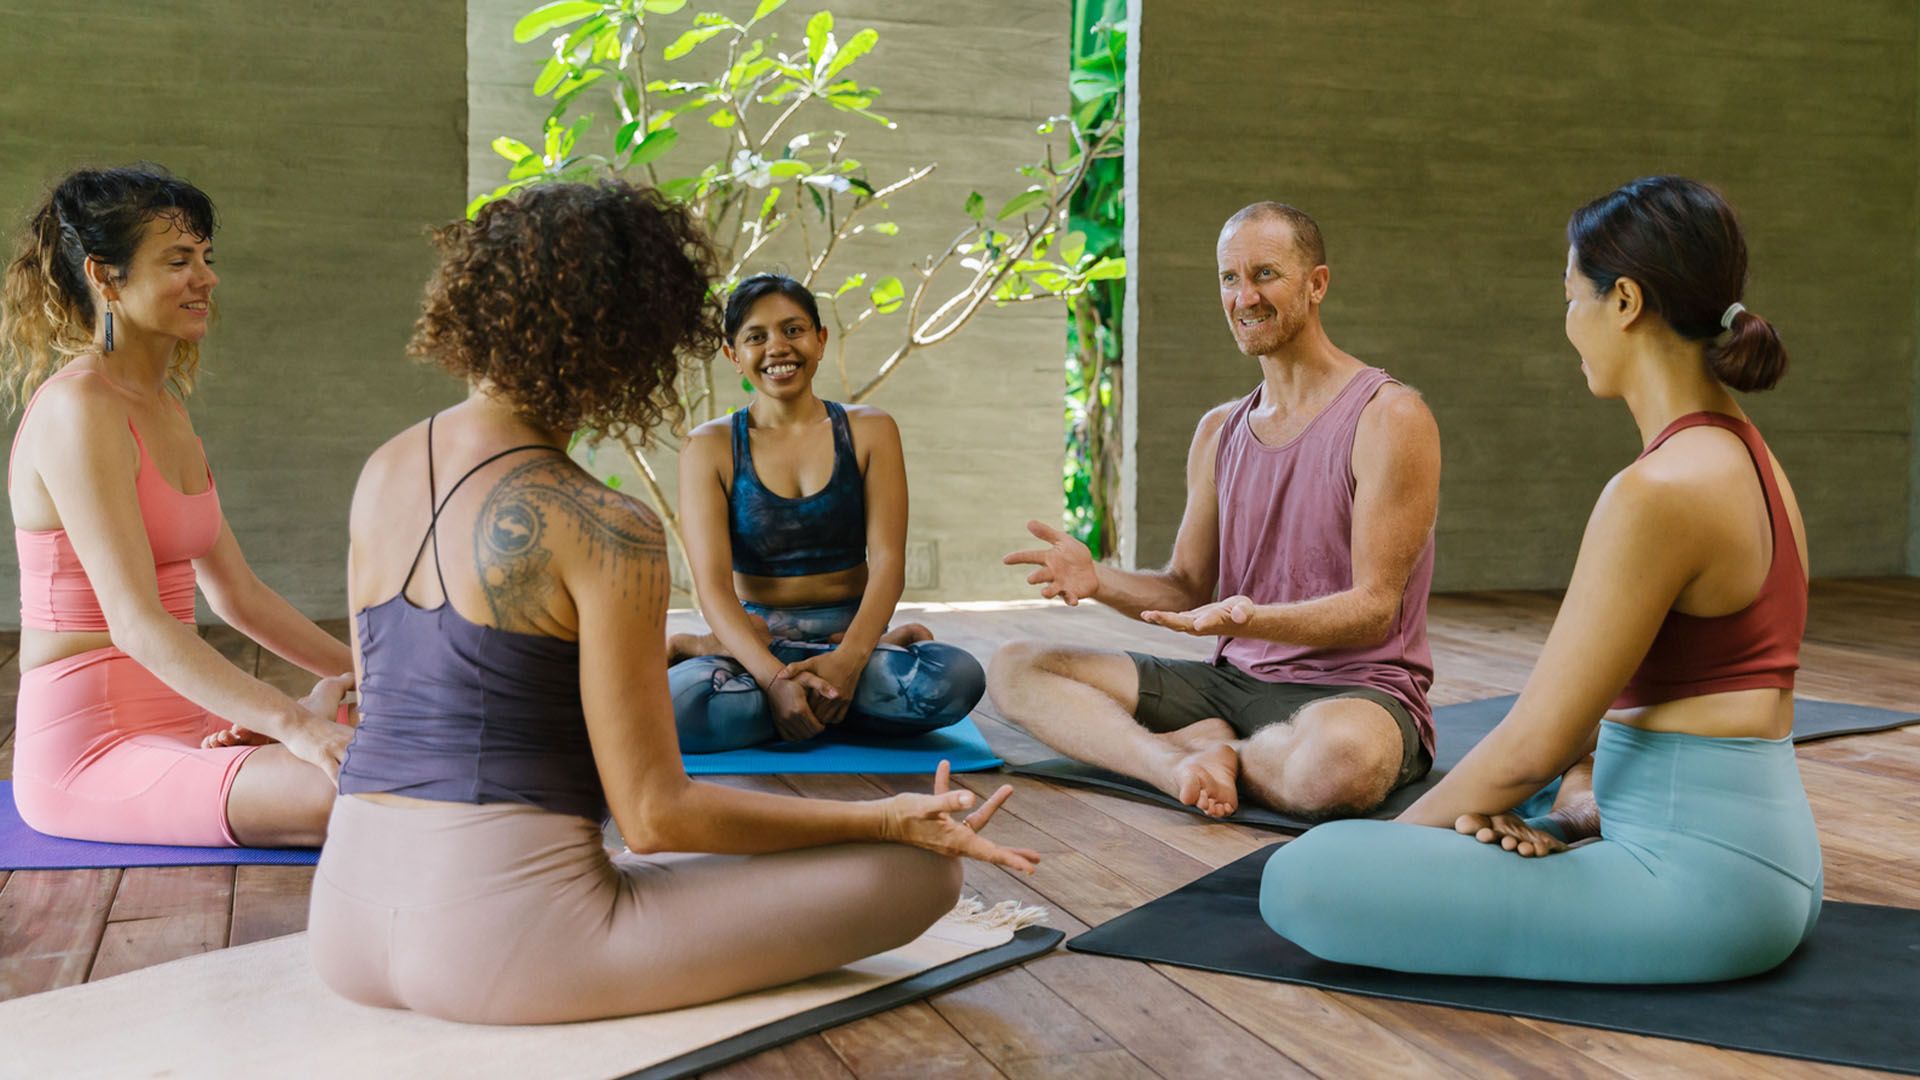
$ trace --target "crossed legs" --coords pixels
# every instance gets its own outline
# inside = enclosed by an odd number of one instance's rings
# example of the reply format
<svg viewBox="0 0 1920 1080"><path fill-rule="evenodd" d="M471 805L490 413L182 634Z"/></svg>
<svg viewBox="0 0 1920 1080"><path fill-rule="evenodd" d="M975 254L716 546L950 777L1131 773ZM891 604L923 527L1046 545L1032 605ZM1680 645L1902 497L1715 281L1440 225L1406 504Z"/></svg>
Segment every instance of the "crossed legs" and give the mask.
<svg viewBox="0 0 1920 1080"><path fill-rule="evenodd" d="M980 662L964 650L934 640L925 626L915 623L889 629L868 659L842 723L845 731L864 736L905 739L962 721L983 696L985 675ZM713 635L676 635L669 640L669 685L682 750L691 753L708 753L742 748L779 739L770 702L763 688ZM825 638L775 638L769 645L775 658L789 664L838 648L839 632Z"/></svg>
<svg viewBox="0 0 1920 1080"><path fill-rule="evenodd" d="M335 784L324 772L293 754L284 745L272 744L256 748L242 763L227 794L226 809L228 827L240 847L320 847L325 839L329 814L336 795Z"/></svg>
<svg viewBox="0 0 1920 1080"><path fill-rule="evenodd" d="M202 747L202 739L231 726L173 691L121 650L103 647L30 669L21 676L15 761L15 801L23 819L36 830L53 835L104 842L212 846L320 846L335 788L327 775L279 745Z"/></svg>
<svg viewBox="0 0 1920 1080"><path fill-rule="evenodd" d="M1331 698L1307 703L1284 722L1264 726L1242 739L1224 716L1195 716L1161 733L1142 724L1139 666L1125 653L1019 640L1001 648L988 671L988 691L1000 712L1055 750L1082 761L1146 781L1163 792L1216 817L1232 813L1244 797L1283 812L1313 817L1366 812L1392 791L1404 753L1399 726L1381 705L1358 698Z"/></svg>

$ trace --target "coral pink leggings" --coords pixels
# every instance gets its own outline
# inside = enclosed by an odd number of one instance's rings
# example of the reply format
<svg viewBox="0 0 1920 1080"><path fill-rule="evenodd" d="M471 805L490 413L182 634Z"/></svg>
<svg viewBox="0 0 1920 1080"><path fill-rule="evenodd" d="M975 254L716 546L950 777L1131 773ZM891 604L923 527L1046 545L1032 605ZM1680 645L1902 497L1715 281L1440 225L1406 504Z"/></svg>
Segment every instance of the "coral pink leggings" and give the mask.
<svg viewBox="0 0 1920 1080"><path fill-rule="evenodd" d="M13 791L20 817L35 830L55 836L106 842L206 846L238 846L227 821L227 797L243 761L256 747L199 748L202 737L228 724L187 700L118 648L107 647L78 654L22 673L17 706Z"/></svg>

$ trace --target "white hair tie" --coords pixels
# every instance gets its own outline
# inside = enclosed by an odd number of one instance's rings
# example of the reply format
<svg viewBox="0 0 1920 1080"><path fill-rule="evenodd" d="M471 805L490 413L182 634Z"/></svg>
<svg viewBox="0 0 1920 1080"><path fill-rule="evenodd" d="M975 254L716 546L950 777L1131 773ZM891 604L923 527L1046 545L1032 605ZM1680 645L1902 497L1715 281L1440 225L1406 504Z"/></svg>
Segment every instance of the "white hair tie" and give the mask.
<svg viewBox="0 0 1920 1080"><path fill-rule="evenodd" d="M1730 330L1737 315L1747 310L1740 302L1733 302L1725 311L1720 320L1720 324L1724 330Z"/></svg>

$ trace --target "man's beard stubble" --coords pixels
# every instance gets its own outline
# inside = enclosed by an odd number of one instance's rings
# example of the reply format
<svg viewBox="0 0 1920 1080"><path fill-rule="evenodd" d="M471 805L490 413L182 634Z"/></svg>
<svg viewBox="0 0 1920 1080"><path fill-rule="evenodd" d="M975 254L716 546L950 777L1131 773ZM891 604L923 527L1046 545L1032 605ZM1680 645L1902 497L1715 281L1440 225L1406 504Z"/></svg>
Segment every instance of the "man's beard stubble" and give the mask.
<svg viewBox="0 0 1920 1080"><path fill-rule="evenodd" d="M1281 351L1299 335L1307 320L1307 308L1304 302L1289 312L1276 308L1273 322L1261 328L1261 332L1252 337L1242 338L1236 334L1237 342L1243 354L1252 357L1272 355Z"/></svg>

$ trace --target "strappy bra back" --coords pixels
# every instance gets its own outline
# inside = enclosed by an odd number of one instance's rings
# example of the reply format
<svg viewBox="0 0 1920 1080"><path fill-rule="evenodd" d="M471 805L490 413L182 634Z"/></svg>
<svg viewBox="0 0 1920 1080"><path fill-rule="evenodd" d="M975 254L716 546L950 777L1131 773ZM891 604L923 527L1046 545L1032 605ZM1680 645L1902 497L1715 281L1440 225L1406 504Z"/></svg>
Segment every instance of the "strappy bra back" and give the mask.
<svg viewBox="0 0 1920 1080"><path fill-rule="evenodd" d="M171 616L188 625L194 624L197 579L192 561L210 554L220 537L224 521L210 463L206 473L207 490L189 495L170 485L129 417L128 426L140 455L135 477L135 495L154 561L160 601ZM14 529L20 573L21 625L29 629L69 632L106 632L110 630L97 596L64 528L35 531ZM106 377L88 368L58 372L35 391L22 416L20 431L41 393L57 380L84 375ZM17 430L9 460L9 480L20 440Z"/></svg>
<svg viewBox="0 0 1920 1080"><path fill-rule="evenodd" d="M560 451L544 444L519 445L491 455L461 476L443 499L438 496L433 461L433 423L430 418L427 431L430 522L398 593L355 614L362 658L361 721L343 761L338 788L344 794L389 793L430 800L473 804L518 803L598 821L605 817L605 797L593 759L579 687L578 643L480 625L461 616L450 601L437 544L437 522L455 493L476 473L506 456L531 450ZM437 608L420 608L406 594L429 546L443 597Z"/></svg>
<svg viewBox="0 0 1920 1080"><path fill-rule="evenodd" d="M773 493L760 481L753 462L748 409L736 409L732 419L732 481L729 491L729 535L735 572L763 577L788 577L829 573L858 566L867 560L864 486L845 408L837 402L824 401L832 428L834 467L826 487L812 494L790 499Z"/></svg>
<svg viewBox="0 0 1920 1080"><path fill-rule="evenodd" d="M1716 412L1696 412L1680 417L1659 434L1639 456L1649 455L1682 429L1699 426L1719 427L1739 437L1747 448L1764 494L1772 533L1772 563L1760 589L1749 606L1725 616L1701 617L1670 610L1640 665L1612 707L1638 708L1701 695L1756 688L1792 689L1807 617L1808 581L1787 509L1764 442L1753 424Z"/></svg>

